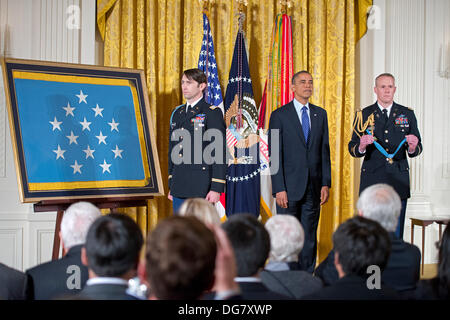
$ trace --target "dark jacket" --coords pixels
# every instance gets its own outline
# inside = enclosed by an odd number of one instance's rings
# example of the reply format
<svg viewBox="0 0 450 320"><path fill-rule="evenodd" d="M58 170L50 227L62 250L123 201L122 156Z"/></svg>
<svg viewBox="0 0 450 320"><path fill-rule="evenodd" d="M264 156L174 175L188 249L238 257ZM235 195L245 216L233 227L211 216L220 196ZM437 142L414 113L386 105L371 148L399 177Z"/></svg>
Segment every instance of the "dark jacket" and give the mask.
<svg viewBox="0 0 450 320"><path fill-rule="evenodd" d="M272 112L269 124L269 150L271 158L271 167L276 171L272 176L272 192L273 196L282 191L287 191L288 200L291 201L301 200L305 194L308 181L312 185L315 201L320 201L320 192L322 186L326 186L331 187L331 168L327 114L325 110L319 107L309 103L311 128L308 144L306 144L301 124L293 102L293 101ZM278 139L274 142L275 134L277 129L279 133ZM279 164L279 170L275 169L277 159ZM279 146L279 150L275 149ZM276 158L278 154L279 159Z"/></svg>
<svg viewBox="0 0 450 320"><path fill-rule="evenodd" d="M32 293L35 300L46 300L68 295L72 295L78 293L84 286L89 277L87 267L82 264L81 259L81 250L84 245L78 245L70 248L66 255L60 259L44 263L27 270L26 273L30 276L31 280ZM78 285L76 277L80 276L79 288L77 288Z"/></svg>
<svg viewBox="0 0 450 320"><path fill-rule="evenodd" d="M361 193L366 187L380 183L384 183L393 187L399 195L401 199L406 199L410 197L410 189L409 168L407 157L417 157L423 150L419 131L416 118L413 111L394 102L388 119L386 123L383 122L382 115L377 103L362 109L363 123L367 121L368 117L373 114L375 123L374 126L374 135L378 143L389 153L394 153L397 148L406 135L414 134L419 140L418 146L413 154L408 154L408 147L407 143L402 144L399 150L393 158L393 163L389 162L386 156L379 151L374 144L368 145L365 153L359 153L359 146L360 138L354 131L351 140L348 145L349 152L354 157L365 157L361 169L360 187L359 192Z"/></svg>
<svg viewBox="0 0 450 320"><path fill-rule="evenodd" d="M306 295L311 294L319 290L323 287L322 281L318 278L305 271L297 270L275 271L264 270L260 273L260 277L264 285L270 290L289 297L293 299L298 299Z"/></svg>
<svg viewBox="0 0 450 320"><path fill-rule="evenodd" d="M168 159L169 188L172 196L180 198L191 198L196 197L205 198L209 191L224 192L226 182L225 178L227 166L225 159L226 142L225 139L225 123L223 118L223 114L220 108L207 104L205 100L201 99L191 110L186 113L186 104L179 106L172 113L170 123L169 148ZM205 150L211 143L210 148L214 146L221 146L222 155L210 152L209 148ZM205 132L211 129L215 129L213 133L213 140L209 139ZM184 163L178 163L178 159L184 160ZM219 144L215 139L221 139ZM212 159L206 158L211 155Z"/></svg>
<svg viewBox="0 0 450 320"><path fill-rule="evenodd" d="M366 281L368 279L354 275L346 275L331 285L320 290L313 294L303 297L304 300L394 300L401 299L397 292L388 286L382 283L380 289L368 289Z"/></svg>
<svg viewBox="0 0 450 320"><path fill-rule="evenodd" d="M1 263L0 264L0 300L25 300L29 298L29 280L28 276L24 273L9 267Z"/></svg>
<svg viewBox="0 0 450 320"><path fill-rule="evenodd" d="M386 266L382 274L382 281L397 291L411 291L415 289L420 277L420 264L421 254L419 249L415 246L395 237L395 233L389 233L391 244L391 252ZM334 283L338 280L338 274L334 264L334 250L331 250L327 258L315 269L315 276L320 277L326 286L332 285Z"/></svg>

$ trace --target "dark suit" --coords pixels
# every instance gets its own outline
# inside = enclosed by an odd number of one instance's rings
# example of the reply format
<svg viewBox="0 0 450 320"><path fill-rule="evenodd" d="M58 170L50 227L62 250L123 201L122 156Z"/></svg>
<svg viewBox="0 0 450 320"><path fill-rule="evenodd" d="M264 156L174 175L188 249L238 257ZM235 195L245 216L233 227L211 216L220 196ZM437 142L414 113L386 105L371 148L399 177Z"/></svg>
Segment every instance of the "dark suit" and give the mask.
<svg viewBox="0 0 450 320"><path fill-rule="evenodd" d="M305 232L305 242L299 257L301 269L312 273L314 269L317 249L317 229L320 213L320 203L321 187L326 186L331 187L331 170L327 114L325 110L310 103L309 108L310 126L310 135L306 143L300 120L295 108L293 101L272 112L269 124L269 148L272 170L276 167L276 156L279 156L279 170L272 173L272 191L274 198L278 192L286 191L288 199L288 209L277 206L277 213L295 215L299 220ZM274 141L274 133L274 129L279 130L278 140Z"/></svg>
<svg viewBox="0 0 450 320"><path fill-rule="evenodd" d="M370 115L373 114L375 122L374 136L379 144L389 153L394 153L400 143L406 136L411 134L416 136L419 140L417 147L414 153L408 154L408 144L404 143L394 157L392 162L376 148L374 144L368 145L364 154L359 151L359 146L360 138L354 131L348 146L350 154L354 157L365 157L361 169L360 187L359 190L360 194L366 187L380 183L384 183L393 187L399 195L402 200L402 210L399 221L397 236L403 239L403 230L406 207L406 199L410 197L410 185L409 168L407 157L417 157L422 151L422 146L416 118L413 111L394 102L391 109L387 122L383 121L382 113L377 103L362 109L363 123L365 123Z"/></svg>
<svg viewBox="0 0 450 320"><path fill-rule="evenodd" d="M294 299L298 299L306 295L311 294L319 290L323 287L322 281L318 278L314 277L309 273L299 270L294 270L276 271L264 270L259 274L263 284L270 290Z"/></svg>
<svg viewBox="0 0 450 320"><path fill-rule="evenodd" d="M83 289L78 295L77 297L81 299L92 300L141 300L127 293L128 285L112 284L95 284L93 285L86 285Z"/></svg>
<svg viewBox="0 0 450 320"><path fill-rule="evenodd" d="M202 98L190 111L186 112L186 104L177 107L172 113L170 123L169 148L168 160L169 188L172 196L179 198L192 198L196 197L205 198L209 191L224 192L226 171L227 167L225 160L226 141L225 140L225 123L223 119L223 114L220 108L210 105ZM204 137L205 131L210 129L217 129L221 136L222 157L215 163L210 163L203 156L206 147L213 142L205 141ZM185 155L190 163L176 163L177 158L183 159L184 152L190 153L190 158ZM190 135L190 143L187 142L183 135L187 131ZM178 133L182 135L172 142L172 137ZM197 143L196 137L200 137L200 142ZM212 153L212 157L217 157L216 153ZM196 146L201 146L195 150ZM200 150L203 154L198 154Z"/></svg>
<svg viewBox="0 0 450 320"><path fill-rule="evenodd" d="M27 270L27 274L31 277L31 284L34 300L47 300L66 295L72 295L78 293L84 286L89 277L87 267L82 264L81 259L81 253L82 245L78 245L69 249L66 255L60 259L41 264L32 268ZM68 279L70 283L75 283L75 281L70 281L69 277L76 276L77 270L68 267L71 266L75 266L79 267L80 275L80 289L69 289L67 283Z"/></svg>
<svg viewBox="0 0 450 320"><path fill-rule="evenodd" d="M0 300L25 300L29 298L29 285L28 276L22 272L9 267L1 263L0 264Z"/></svg>
<svg viewBox="0 0 450 320"><path fill-rule="evenodd" d="M241 295L243 300L288 300L292 299L287 296L271 291L261 282L238 282L241 290Z"/></svg>
<svg viewBox="0 0 450 320"><path fill-rule="evenodd" d="M368 289L367 285L367 281L365 278L354 275L346 275L330 286L324 288L313 294L305 296L303 299L308 300L396 300L401 298L396 291L382 283L380 289Z"/></svg>
<svg viewBox="0 0 450 320"><path fill-rule="evenodd" d="M391 252L386 266L382 274L382 281L394 289L400 292L411 292L415 289L417 281L419 281L420 275L420 261L421 257L420 250L414 245L405 242L401 239L396 238L393 232L389 233L391 244ZM331 250L327 258L316 268L315 275L320 278L321 278L325 285L328 286L334 284L338 279L338 274L334 262L334 250Z"/></svg>

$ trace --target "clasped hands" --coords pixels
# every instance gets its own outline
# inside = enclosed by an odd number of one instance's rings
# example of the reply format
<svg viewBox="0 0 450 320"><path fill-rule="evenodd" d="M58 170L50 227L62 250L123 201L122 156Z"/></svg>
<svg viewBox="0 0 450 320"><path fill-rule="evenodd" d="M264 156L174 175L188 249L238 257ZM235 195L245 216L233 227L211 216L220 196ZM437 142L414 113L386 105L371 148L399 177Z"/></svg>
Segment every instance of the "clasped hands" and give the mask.
<svg viewBox="0 0 450 320"><path fill-rule="evenodd" d="M371 135L364 135L360 138L360 142L359 147L360 152L365 152L366 148L370 143L371 145L374 141L374 137ZM415 150L418 144L418 138L414 135L410 134L412 135L406 135L405 137L408 144L408 152L411 153L415 152Z"/></svg>

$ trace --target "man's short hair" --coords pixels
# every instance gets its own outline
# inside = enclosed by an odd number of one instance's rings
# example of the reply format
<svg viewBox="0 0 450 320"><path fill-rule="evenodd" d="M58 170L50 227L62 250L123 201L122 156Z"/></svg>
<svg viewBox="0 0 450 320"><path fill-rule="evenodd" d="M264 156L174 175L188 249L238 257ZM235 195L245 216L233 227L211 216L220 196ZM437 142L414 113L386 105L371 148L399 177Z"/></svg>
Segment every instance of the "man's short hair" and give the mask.
<svg viewBox="0 0 450 320"><path fill-rule="evenodd" d="M230 216L222 226L227 235L234 250L236 259L238 276L243 277L254 276L262 268L263 268L270 252L270 238L268 232L260 222L253 216L249 214L238 214Z"/></svg>
<svg viewBox="0 0 450 320"><path fill-rule="evenodd" d="M140 252L143 242L143 237L141 231L136 223L129 217L123 214L112 213L98 218L91 226L88 233L85 246L88 260L88 266L98 277L121 277L129 271L137 268Z"/></svg>
<svg viewBox="0 0 450 320"><path fill-rule="evenodd" d="M385 268L391 251L391 245L389 236L385 229L376 221L359 216L357 216L346 221L339 226L333 235L333 243L335 251L338 255L339 262L346 276L350 274L361 276L367 276L367 268L372 265L377 265L382 271Z"/></svg>
<svg viewBox="0 0 450 320"><path fill-rule="evenodd" d="M100 210L94 205L88 202L76 202L66 209L61 222L61 234L62 240L66 249L69 249L74 246L84 244L86 240L86 236L90 227L94 220L95 220L101 216Z"/></svg>
<svg viewBox="0 0 450 320"><path fill-rule="evenodd" d="M153 294L159 299L186 299L190 300L199 298L203 292L211 288L214 282L214 274L217 249L214 233L195 217L188 217L174 216L162 220L151 233L148 238L146 248L146 263L147 277Z"/></svg>
<svg viewBox="0 0 450 320"><path fill-rule="evenodd" d="M375 86L377 86L377 82L379 78L384 77L391 77L393 80L395 85L395 77L390 73L383 73L379 75L375 78Z"/></svg>
<svg viewBox="0 0 450 320"><path fill-rule="evenodd" d="M199 84L204 83L206 84L207 82L207 78L204 72L201 70L197 68L192 68L194 69L188 69L183 72L183 73L189 80L193 80L199 83Z"/></svg>
<svg viewBox="0 0 450 320"><path fill-rule="evenodd" d="M270 261L289 262L298 261L298 255L303 248L304 240L304 230L297 218L292 215L276 215L272 217L266 222L265 226L270 236L271 248L269 257Z"/></svg>
<svg viewBox="0 0 450 320"><path fill-rule="evenodd" d="M302 70L298 72L293 75L292 78L291 83L294 84L295 84L295 82L296 78L302 74L308 74L312 76L311 73L305 70Z"/></svg>
<svg viewBox="0 0 450 320"><path fill-rule="evenodd" d="M389 232L395 232L398 223L398 219L401 211L401 199L395 190L390 186L386 184L375 184L364 189L361 194L357 202L357 209L361 211L364 217L370 219L377 221L384 228Z"/></svg>

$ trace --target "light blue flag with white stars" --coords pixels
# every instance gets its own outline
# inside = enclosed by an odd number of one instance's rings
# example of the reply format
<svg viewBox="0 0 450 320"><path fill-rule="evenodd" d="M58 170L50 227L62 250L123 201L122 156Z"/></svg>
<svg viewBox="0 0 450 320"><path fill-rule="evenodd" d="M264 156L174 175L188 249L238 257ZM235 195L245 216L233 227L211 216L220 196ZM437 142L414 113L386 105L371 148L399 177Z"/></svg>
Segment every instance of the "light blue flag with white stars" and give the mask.
<svg viewBox="0 0 450 320"><path fill-rule="evenodd" d="M31 76L16 77L14 83L19 110L21 133L26 170L30 189L46 190L45 185L49 190L106 187L145 186L149 177L139 107L135 90L126 80L105 79L105 84L100 80L84 84L82 80L72 82L68 80L84 77L67 77L58 75L60 82L53 78L45 79ZM36 113L36 107L42 111Z"/></svg>

